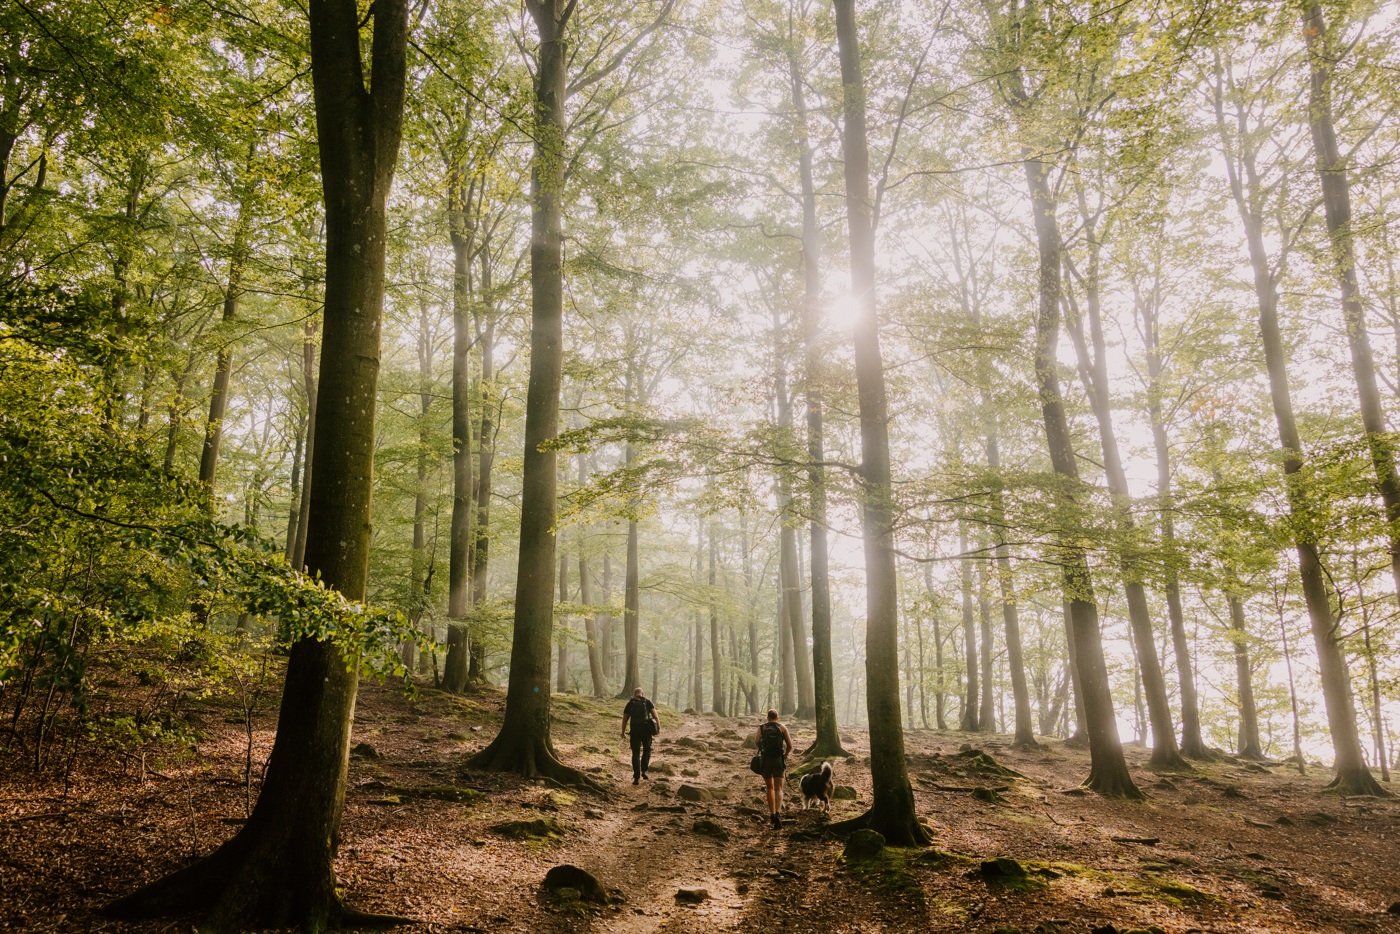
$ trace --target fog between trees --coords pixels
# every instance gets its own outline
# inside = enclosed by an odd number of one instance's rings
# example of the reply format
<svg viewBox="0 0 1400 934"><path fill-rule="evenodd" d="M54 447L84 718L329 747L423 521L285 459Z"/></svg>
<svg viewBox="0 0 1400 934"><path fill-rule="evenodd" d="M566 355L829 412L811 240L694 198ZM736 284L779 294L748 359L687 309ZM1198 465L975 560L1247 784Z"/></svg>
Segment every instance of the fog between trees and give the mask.
<svg viewBox="0 0 1400 934"><path fill-rule="evenodd" d="M1391 4L692 3L316 2L297 5L13 4L1 12L0 239L4 574L0 691L13 708L7 746L38 769L55 768L76 735L150 739L94 704L93 662L134 665L149 645L178 646L208 670L239 672L264 648L289 656L278 750L321 791L269 776L253 821L198 872L124 903L137 914L197 904L229 928L253 918L321 926L345 919L331 870L356 665L461 692L506 688L506 726L472 765L590 785L550 744L551 692L628 696L635 686L675 709L815 719L814 757L840 754L839 725L869 726L875 794L866 822L895 842L922 843L903 762L903 730L949 729L1077 738L1092 749L1092 789L1136 796L1119 744L1144 742L1167 767L1224 752L1334 770L1340 792L1383 794L1396 761L1400 502L1391 419L1400 396L1395 5ZM184 688L169 664L150 670L172 714ZM278 827L300 821L317 846L292 845Z"/></svg>

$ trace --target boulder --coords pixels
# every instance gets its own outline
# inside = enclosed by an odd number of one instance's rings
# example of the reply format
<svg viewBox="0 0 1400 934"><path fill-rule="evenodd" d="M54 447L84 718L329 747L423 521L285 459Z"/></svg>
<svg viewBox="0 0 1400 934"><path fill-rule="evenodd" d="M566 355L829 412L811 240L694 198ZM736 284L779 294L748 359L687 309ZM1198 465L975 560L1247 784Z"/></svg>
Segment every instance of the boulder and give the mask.
<svg viewBox="0 0 1400 934"><path fill-rule="evenodd" d="M687 777L698 777L700 773L698 770L691 768L683 768L681 771L681 775Z"/></svg>
<svg viewBox="0 0 1400 934"><path fill-rule="evenodd" d="M648 765L647 773L654 773L662 775L671 776L675 775L675 769L671 764L664 762L653 762Z"/></svg>
<svg viewBox="0 0 1400 934"><path fill-rule="evenodd" d="M744 740L742 748L747 749L757 749L757 744L755 734L748 734Z"/></svg>
<svg viewBox="0 0 1400 934"><path fill-rule="evenodd" d="M354 757L373 759L378 759L383 756L378 752L374 746L367 742L361 742L352 747L350 755Z"/></svg>
<svg viewBox="0 0 1400 934"><path fill-rule="evenodd" d="M709 891L703 888L689 887L683 887L678 889L675 897L677 901L693 904L697 904L706 901L710 896Z"/></svg>
<svg viewBox="0 0 1400 934"><path fill-rule="evenodd" d="M833 795L833 799L838 800L856 800L859 796L854 786L838 785L834 788Z"/></svg>
<svg viewBox="0 0 1400 934"><path fill-rule="evenodd" d="M543 891L550 892L561 900L580 900L603 904L608 904L608 895L596 878L590 873L578 867L568 864L553 867L547 872L541 885Z"/></svg>
<svg viewBox="0 0 1400 934"><path fill-rule="evenodd" d="M685 801L696 802L703 802L728 798L728 790L720 787L710 787L688 784L682 784L676 791L676 796Z"/></svg>
<svg viewBox="0 0 1400 934"><path fill-rule="evenodd" d="M852 833L845 848L844 854L847 859L866 859L877 856L883 851L886 842L884 836L877 832L867 829L860 829Z"/></svg>

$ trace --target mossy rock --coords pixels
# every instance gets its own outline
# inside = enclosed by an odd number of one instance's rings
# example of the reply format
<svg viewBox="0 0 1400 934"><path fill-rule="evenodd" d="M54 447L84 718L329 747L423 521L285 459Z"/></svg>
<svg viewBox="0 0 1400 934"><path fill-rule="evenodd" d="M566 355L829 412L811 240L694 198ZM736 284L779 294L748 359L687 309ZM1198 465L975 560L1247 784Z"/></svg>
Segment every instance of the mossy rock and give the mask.
<svg viewBox="0 0 1400 934"><path fill-rule="evenodd" d="M886 842L884 836L875 831L867 829L859 829L852 833L845 848L844 855L846 859L851 860L871 859L880 855L885 848Z"/></svg>
<svg viewBox="0 0 1400 934"><path fill-rule="evenodd" d="M833 800L857 800L859 796L857 791L853 786L843 785L838 785L834 787L833 796Z"/></svg>
<svg viewBox="0 0 1400 934"><path fill-rule="evenodd" d="M564 835L565 827L558 821L551 818L537 818L533 820L519 820L507 821L492 825L489 829L493 832L514 840L523 840L531 838L546 838Z"/></svg>
<svg viewBox="0 0 1400 934"><path fill-rule="evenodd" d="M968 760L969 766L979 772L1001 775L1010 777L1025 778L1023 774L1000 764L991 756L984 752L976 749L969 748L957 755Z"/></svg>
<svg viewBox="0 0 1400 934"><path fill-rule="evenodd" d="M747 749L757 749L757 742L754 734L750 734L745 737L742 748Z"/></svg>
<svg viewBox="0 0 1400 934"><path fill-rule="evenodd" d="M985 803L996 804L1005 804L1006 800L1002 797L993 788L977 787L972 791L972 797L977 800Z"/></svg>

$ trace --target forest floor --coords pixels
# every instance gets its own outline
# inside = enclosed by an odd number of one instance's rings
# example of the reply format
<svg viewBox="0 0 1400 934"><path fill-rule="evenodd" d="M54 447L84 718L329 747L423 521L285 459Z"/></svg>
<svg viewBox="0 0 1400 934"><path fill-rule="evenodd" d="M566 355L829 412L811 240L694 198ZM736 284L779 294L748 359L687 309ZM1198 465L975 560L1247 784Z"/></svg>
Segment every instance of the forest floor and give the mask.
<svg viewBox="0 0 1400 934"><path fill-rule="evenodd" d="M1150 796L1144 803L1106 800L1075 788L1088 772L1088 753L1052 740L1033 750L1012 750L1007 736L912 730L906 736L919 814L926 816L941 855L892 849L878 861L844 861L842 845L823 831L826 820L790 788L784 827L775 831L763 819L762 787L741 744L758 719L684 715L663 707L651 781L632 786L628 750L619 733L622 702L556 695L553 741L563 760L594 773L610 791L604 796L461 769L466 757L496 733L505 693L491 690L460 699L424 687L413 701L394 688L366 681L361 690L352 743L373 746L352 758L337 875L356 908L407 915L431 932L672 934L692 931L793 932L1037 931L1046 933L1159 928L1167 933L1255 931L1400 931L1400 915L1386 912L1400 897L1400 800L1344 799L1320 793L1325 774L1225 759L1170 774L1149 769L1146 749L1128 749L1134 778ZM82 755L66 774L34 774L15 756L0 757L0 930L145 932L190 930L191 918L124 924L95 913L104 902L209 852L246 817L247 732L235 709L214 698L190 717L204 737L193 759L157 762ZM547 869L562 863L587 869L614 895L605 908L553 897L539 888ZM858 814L870 794L867 736L860 730L842 730L843 742L855 758L836 762L836 782L854 788L858 799L836 801L833 818ZM275 708L254 718L253 759L264 762L275 729ZM999 856L1019 860L1027 876L989 880L978 864ZM512 839L492 828L504 821L536 821L543 834ZM982 759L957 754L966 743L1024 777L1006 776ZM1000 802L980 802L960 788L1003 788ZM676 897L680 888L705 888L709 896L693 905ZM682 786L703 788L713 800L686 803ZM813 736L811 723L791 727L799 750Z"/></svg>

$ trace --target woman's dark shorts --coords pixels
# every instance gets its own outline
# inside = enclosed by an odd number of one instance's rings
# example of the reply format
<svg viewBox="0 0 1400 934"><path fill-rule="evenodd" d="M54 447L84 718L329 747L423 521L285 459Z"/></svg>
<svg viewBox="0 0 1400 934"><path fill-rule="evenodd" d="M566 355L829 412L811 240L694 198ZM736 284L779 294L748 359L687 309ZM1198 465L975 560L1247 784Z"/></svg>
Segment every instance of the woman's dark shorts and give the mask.
<svg viewBox="0 0 1400 934"><path fill-rule="evenodd" d="M777 756L765 756L761 757L760 770L760 775L765 778L783 778L785 775L785 757Z"/></svg>

